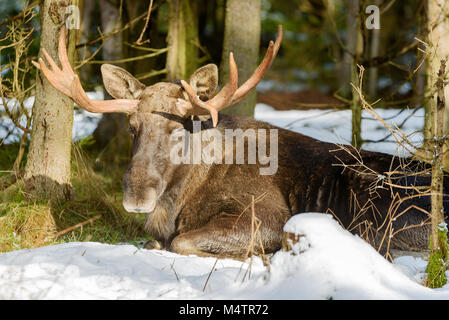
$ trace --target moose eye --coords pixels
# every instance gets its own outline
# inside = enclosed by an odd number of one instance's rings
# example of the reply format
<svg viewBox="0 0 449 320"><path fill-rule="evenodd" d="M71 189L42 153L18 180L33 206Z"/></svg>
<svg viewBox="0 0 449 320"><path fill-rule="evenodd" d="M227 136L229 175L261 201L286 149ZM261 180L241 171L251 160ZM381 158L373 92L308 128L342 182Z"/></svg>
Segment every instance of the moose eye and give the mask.
<svg viewBox="0 0 449 320"><path fill-rule="evenodd" d="M135 135L136 133L136 128L132 126L129 126L129 132L131 135Z"/></svg>

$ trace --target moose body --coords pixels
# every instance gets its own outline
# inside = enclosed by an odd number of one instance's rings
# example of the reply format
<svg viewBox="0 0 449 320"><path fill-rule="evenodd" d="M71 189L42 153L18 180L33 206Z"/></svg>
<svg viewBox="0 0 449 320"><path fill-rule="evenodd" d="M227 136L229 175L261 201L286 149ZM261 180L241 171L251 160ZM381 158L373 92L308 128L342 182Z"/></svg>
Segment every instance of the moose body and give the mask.
<svg viewBox="0 0 449 320"><path fill-rule="evenodd" d="M339 222L354 233L365 234L365 238L376 248L381 247L384 251L388 241L381 242L387 229L389 209L392 203L392 189L383 186L377 175L360 173L346 168L359 165L358 161L349 153L333 144L323 142L249 118L225 115L220 115L219 124L214 129L210 120L203 121L202 130L251 129L278 129L279 137L278 171L272 175L260 175L260 164L183 164L166 166L170 159L161 159L159 154L152 154L150 148L161 148L149 138L134 139L135 151L129 168L124 178L125 206L127 210L136 212L147 203L142 195L150 188L139 180L150 181L154 177L161 177L152 186L157 188L155 208L147 215L145 227L158 242L150 241L146 247L164 247L178 253L205 256L216 255L222 257L242 258L246 255L251 238L252 213L251 206L254 198L255 217L260 223L259 232L260 240L254 248L257 253L269 253L281 249L283 226L292 215L304 212L331 212ZM390 240L389 248L404 250L425 250L428 245L429 227L426 223L428 215L413 207L408 212L392 222L393 231L412 225L418 226L400 232ZM400 159L395 159L390 155L362 150L359 154L365 166L376 172L383 173L400 164ZM401 204L400 211L413 204L429 210L429 199L424 197L407 201ZM393 190L403 197L407 196L407 191L397 187ZM429 179L410 182L427 184ZM187 120L184 126L189 127L191 120ZM373 195L373 182L377 187ZM371 231L367 230L366 224L370 226Z"/></svg>
<svg viewBox="0 0 449 320"><path fill-rule="evenodd" d="M430 205L429 197L409 197L410 189L385 186L379 177L400 165L402 161L389 155L352 149L339 149L333 144L326 143L249 118L217 114L219 111L243 99L260 80L276 55L282 38L282 28L279 28L279 36L275 43L271 42L262 63L245 83L237 88L237 69L231 53L229 80L217 95L218 69L212 64L201 67L186 81L178 83L161 82L147 87L122 68L106 64L101 67L105 88L115 100L103 101L89 100L68 61L65 45L65 30L61 30L59 45L60 69L44 49L43 53L51 68L41 59L35 64L55 88L72 98L80 107L93 112L124 112L129 114L130 130L133 146L132 160L123 180L124 197L123 204L127 211L147 213L145 227L155 240L147 243L146 248L166 248L181 254L243 258L247 255L249 244L253 243L253 253L272 253L281 247L283 225L292 215L311 211L332 213L339 222L350 231L361 235L376 247L409 250L422 250L426 248L429 234L428 217L423 210L428 210ZM273 174L261 175L262 163L187 163L174 163L170 158L172 143L170 138L173 132L185 129L190 141L200 141L204 147L210 142L198 140L196 135L207 132L225 134L227 129L240 129L240 135L249 129L260 130L278 129L277 169ZM404 175L395 180L398 187L411 184L429 185L429 178L412 179ZM353 169L361 166L359 159L353 155L354 150L363 161L362 168L370 168L367 173ZM192 130L195 121L201 121L201 131ZM395 206L396 194L406 200ZM248 145L255 138L246 137Z"/></svg>

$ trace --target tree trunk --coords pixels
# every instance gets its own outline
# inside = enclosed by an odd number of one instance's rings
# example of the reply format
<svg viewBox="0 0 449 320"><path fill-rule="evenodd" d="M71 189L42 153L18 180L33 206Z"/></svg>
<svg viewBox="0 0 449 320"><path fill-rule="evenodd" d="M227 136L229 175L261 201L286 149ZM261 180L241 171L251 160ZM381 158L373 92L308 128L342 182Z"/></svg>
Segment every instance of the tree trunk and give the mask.
<svg viewBox="0 0 449 320"><path fill-rule="evenodd" d="M432 100L431 122L435 125L432 127L433 145L431 149L433 155L432 164L431 197L431 231L430 244L431 252L427 269L428 279L427 283L431 288L441 287L446 284L447 280L445 274L446 268L445 264L448 258L447 228L444 222L443 193L443 181L444 177L443 154L442 155L444 140L444 130L443 126L444 118L444 114L446 106L444 93L445 83L446 60L441 59L441 67L438 73L438 78L435 84L437 91L437 98L436 105Z"/></svg>
<svg viewBox="0 0 449 320"><path fill-rule="evenodd" d="M198 13L199 35L200 43L207 44L207 52L210 56L210 60L219 62L221 61L224 29L225 3L225 0L216 0L212 1L208 0L201 0L197 2L198 6Z"/></svg>
<svg viewBox="0 0 449 320"><path fill-rule="evenodd" d="M31 197L35 197L50 200L68 199L74 196L70 180L71 176L70 165L73 116L73 101L55 89L40 72L37 72L36 85L36 98L33 110L33 122L30 146L25 171L25 183L27 194ZM39 56L43 58L41 49L45 48L52 58L57 62L58 37L61 26L65 23L64 18L66 7L69 3L65 0L45 0L41 8L41 39ZM67 54L73 57L74 51ZM69 42L74 40L69 38Z"/></svg>
<svg viewBox="0 0 449 320"><path fill-rule="evenodd" d="M358 68L357 64L363 52L363 37L361 28L360 9L360 0L348 0L347 23L347 31L348 35L347 44L347 50L350 52L345 54L345 61L349 63L350 77L351 82L356 86L359 86ZM351 103L352 119L352 139L351 144L355 147L361 147L362 143L361 134L361 124L362 108L359 97L355 89L352 89L352 99Z"/></svg>
<svg viewBox="0 0 449 320"><path fill-rule="evenodd" d="M373 28L370 32L371 32L370 51L370 59L373 59L379 56L380 42L380 29ZM368 93L371 98L375 97L377 92L378 72L378 68L376 67L372 67L369 71L369 82ZM378 0L374 3L379 6L380 5L380 1Z"/></svg>
<svg viewBox="0 0 449 320"><path fill-rule="evenodd" d="M430 115L432 111L432 103L436 103L436 91L435 86L440 65L440 61L449 57L449 3L442 0L429 0L427 8L427 24L429 51L430 53L426 62L427 64L427 92L426 96L430 98L425 102L426 116L425 126L424 130L427 138L433 139L433 137L430 133L432 132L432 126L436 126L436 123L432 123ZM444 113L444 132L449 132L449 108L446 108ZM444 150L445 158L443 161L446 168L449 167L448 143L445 143ZM445 97L449 97L449 88L447 85L444 89Z"/></svg>
<svg viewBox="0 0 449 320"><path fill-rule="evenodd" d="M430 245L431 251L427 268L427 285L434 288L444 286L447 281L445 274L448 257L447 228L444 222L443 193L443 182L444 176L443 171L446 166L444 152L447 148L447 144L444 140L444 136L447 131L445 123L445 112L447 115L449 107L446 101L447 91L446 80L446 63L449 51L449 21L448 16L449 10L449 6L445 1L439 0L428 0L428 30L429 34L428 41L429 47L431 53L428 57L427 65L428 77L427 87L430 99L427 104L427 112L430 112L430 140L428 140L426 145L433 156L432 163L431 204L431 230Z"/></svg>
<svg viewBox="0 0 449 320"><path fill-rule="evenodd" d="M94 133L94 137L98 147L103 148L108 146L108 152L103 154L103 160L110 162L119 162L121 154L128 152L130 143L128 131L128 122L127 118L124 114L115 113L111 114L104 114L97 127ZM119 8L120 4L120 0L100 0L100 5L102 32L106 34L121 28L122 24L122 19ZM123 58L123 42L122 31L105 40L102 50L102 54L103 60L115 60ZM104 90L103 90L105 100L113 98ZM114 63L114 65L122 65Z"/></svg>
<svg viewBox="0 0 449 320"><path fill-rule="evenodd" d="M196 3L188 0L169 0L169 21L167 41L168 47L166 67L167 69L167 80L173 80L186 79L196 70L198 61L198 47L199 43L198 36L198 24Z"/></svg>
<svg viewBox="0 0 449 320"><path fill-rule="evenodd" d="M225 28L223 46L222 60L220 68L220 83L223 85L227 81L229 69L229 53L233 52L238 67L239 79L239 85L246 81L252 74L257 66L259 61L259 53L261 29L261 0L227 0L226 4L225 23ZM257 99L257 94L255 89L246 98L237 104L225 110L224 113L253 116L254 110Z"/></svg>
<svg viewBox="0 0 449 320"><path fill-rule="evenodd" d="M335 62L336 68L336 78L338 89L338 94L345 97L345 98L349 96L349 77L350 73L349 70L349 66L346 62L347 56L346 58L347 53L343 51L339 41L336 39L330 43L331 47L332 56ZM342 3L337 4L334 0L326 0L323 2L326 7L327 13L326 23L329 29L329 33L336 33L337 25L336 25L338 8Z"/></svg>
<svg viewBox="0 0 449 320"><path fill-rule="evenodd" d="M82 6L79 8L82 13L81 23L79 35L80 41L82 43L89 41L90 31L91 27L93 18L93 14L95 7L95 1L89 0L83 0ZM80 78L82 82L88 83L92 74L93 65L86 63L83 67L79 69ZM79 49L79 57L81 61L89 57L91 53L89 50L89 47L84 47Z"/></svg>

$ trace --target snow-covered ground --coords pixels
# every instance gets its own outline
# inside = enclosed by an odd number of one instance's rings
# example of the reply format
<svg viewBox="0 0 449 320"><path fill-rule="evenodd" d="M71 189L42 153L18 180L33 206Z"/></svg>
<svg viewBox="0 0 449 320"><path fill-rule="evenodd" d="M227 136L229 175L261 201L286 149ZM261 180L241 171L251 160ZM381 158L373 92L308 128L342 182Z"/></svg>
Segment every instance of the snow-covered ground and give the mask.
<svg viewBox="0 0 449 320"><path fill-rule="evenodd" d="M301 111L295 110L279 111L266 104L259 103L256 107L255 112L255 118L262 121L306 135L317 139L323 141L340 144L350 144L351 140L351 110L309 110ZM391 126L403 124L401 130L407 135L409 140L418 146L422 143L423 137L421 131L424 124L424 109L420 108L413 115L413 110L407 109L403 110L387 109L376 109L375 111ZM363 110L362 117L362 138L366 140L379 140L389 135L389 131L378 121L371 115L367 112ZM370 142L363 144L363 149L382 152L402 156L407 156L410 154L403 148L399 146L391 135L386 141L375 143Z"/></svg>
<svg viewBox="0 0 449 320"><path fill-rule="evenodd" d="M184 256L164 251L141 249L129 244L111 245L89 242L64 244L0 254L0 299L331 299L449 299L449 284L440 289L429 289L422 285L425 274L426 261L409 256L397 258L393 264L387 261L370 246L359 238L342 229L331 216L317 213L305 213L293 217L284 228L288 231L302 234L301 241L295 246L293 252L277 252L271 260L270 268L265 268L260 259L255 258L250 267L249 261L243 262L226 259L202 258L194 256ZM332 112L320 110L298 111L277 111L267 105L257 104L255 118L328 142L343 143L350 141L351 128L349 111ZM74 139L80 139L91 134L99 120L99 116L80 111L75 116L73 135ZM365 119L363 123L363 137L375 140L383 137L389 132L376 121ZM423 110L419 111L405 123L403 129L408 135L421 129L423 122ZM395 143L386 142L375 144L364 144L366 149L391 153L404 154ZM398 110L379 110L379 114L391 123L400 124L412 111L405 111L398 115ZM418 143L422 138L422 134L415 134L412 139ZM366 118L371 117L364 112Z"/></svg>
<svg viewBox="0 0 449 320"><path fill-rule="evenodd" d="M449 299L449 284L441 289L430 289L421 285L424 275L425 261L409 257L398 258L394 264L389 263L364 241L342 229L330 215L315 213L308 213L295 216L286 223L285 230L303 235L291 252L277 252L271 259L270 272L257 257L249 268L249 260L244 263L228 259L202 258L194 256L184 256L164 251L139 249L131 245L110 245L88 242L79 242L11 252L0 255L0 299Z"/></svg>

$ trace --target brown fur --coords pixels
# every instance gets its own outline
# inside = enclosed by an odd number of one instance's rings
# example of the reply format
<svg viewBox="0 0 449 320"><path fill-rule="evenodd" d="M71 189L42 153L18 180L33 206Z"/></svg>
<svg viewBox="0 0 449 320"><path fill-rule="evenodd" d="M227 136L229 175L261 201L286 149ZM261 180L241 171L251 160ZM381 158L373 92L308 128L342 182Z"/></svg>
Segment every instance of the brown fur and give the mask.
<svg viewBox="0 0 449 320"><path fill-rule="evenodd" d="M183 117L177 110L175 104L178 98L186 98L181 86L171 83L159 83L141 90L137 97L140 101L138 111L130 116L130 129L133 142L133 155L129 168L124 177L124 206L129 211L148 213L145 227L154 237L172 251L184 254L211 255L244 258L251 239L251 198L256 197L255 213L260 225L255 252L273 252L281 248L283 224L294 214L310 211L321 212L331 211L346 228L364 220L373 223L374 227L380 227L387 214L391 199L390 189L378 189L376 198L368 191L377 177L359 174L335 165L342 161L347 164L355 164L354 160L346 151L331 152L336 146L279 128L279 167L275 175L259 175L260 164L182 164L176 165L170 162L170 133L178 129L192 130L192 118ZM133 91L143 88L138 81L116 68L105 67L103 74L106 88L117 98L135 96ZM218 127L214 129L208 116L202 122L202 131L217 130L259 128L272 129L276 127L250 118L220 115ZM425 249L427 244L428 226L406 230L392 239L391 247L406 250ZM216 66L209 65L198 70L189 80L193 88L200 88L202 99L210 98L216 90L217 77ZM389 155L362 151L361 154L366 165L381 173L389 170L392 163L397 164ZM393 223L396 229L425 220L426 216L417 210L412 210ZM375 205L354 221L354 217L359 211L354 204L354 194L361 205L371 202ZM386 228L375 231L372 244L377 246ZM412 203L427 209L428 201L417 200ZM350 231L361 233L359 227ZM404 195L404 191L397 189L398 194ZM154 247L154 241L147 246ZM196 133L190 132L190 138Z"/></svg>

